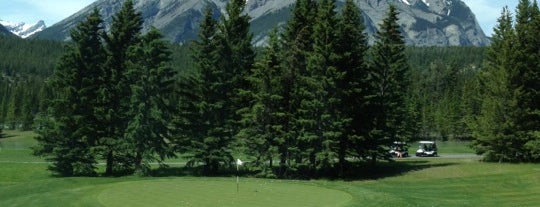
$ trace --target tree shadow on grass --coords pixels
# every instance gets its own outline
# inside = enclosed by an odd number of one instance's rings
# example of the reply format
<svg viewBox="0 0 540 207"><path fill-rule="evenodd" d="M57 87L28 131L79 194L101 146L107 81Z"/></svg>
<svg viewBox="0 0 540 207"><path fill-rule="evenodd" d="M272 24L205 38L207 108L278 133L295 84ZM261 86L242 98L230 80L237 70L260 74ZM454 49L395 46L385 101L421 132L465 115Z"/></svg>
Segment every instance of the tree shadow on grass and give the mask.
<svg viewBox="0 0 540 207"><path fill-rule="evenodd" d="M237 174L236 170L231 168L225 168L221 169L217 172L211 173L206 172L202 166L191 167L183 166L176 166L172 167L162 167L156 168L151 170L150 176L155 177L223 177L236 176ZM249 176L252 172L246 170L242 170L237 173L243 176Z"/></svg>
<svg viewBox="0 0 540 207"><path fill-rule="evenodd" d="M369 163L362 162L354 163L348 166L348 169L344 172L342 176L336 176L330 175L329 179L340 179L348 181L361 180L374 180L392 177L400 176L410 172L418 171L431 168L450 166L458 164L451 162L439 163L435 163L424 160L406 160L408 161L390 162L378 162L376 166L373 166Z"/></svg>
<svg viewBox="0 0 540 207"><path fill-rule="evenodd" d="M428 160L404 160L400 161L383 161L379 162L374 166L367 162L350 162L345 167L343 173L339 174L339 170L336 168L325 169L316 171L301 171L293 172L286 177L281 177L281 179L297 179L304 180L317 179L340 180L350 181L361 180L374 180L403 175L407 173L431 168L451 166L459 163L452 163L454 162L435 163ZM239 172L236 172L236 169L228 168L223 169L216 173L212 174L205 173L202 167L196 167L176 166L174 167L160 167L152 170L150 176L155 177L227 177L239 175L245 177L259 177L258 171L251 171L248 169L243 169Z"/></svg>

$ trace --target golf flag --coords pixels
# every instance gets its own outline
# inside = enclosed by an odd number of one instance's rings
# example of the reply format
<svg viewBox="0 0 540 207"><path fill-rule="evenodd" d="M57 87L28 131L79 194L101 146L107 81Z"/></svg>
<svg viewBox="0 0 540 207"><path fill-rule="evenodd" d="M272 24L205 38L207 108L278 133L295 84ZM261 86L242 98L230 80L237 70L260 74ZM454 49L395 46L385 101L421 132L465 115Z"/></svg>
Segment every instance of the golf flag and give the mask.
<svg viewBox="0 0 540 207"><path fill-rule="evenodd" d="M236 164L236 165L240 166L244 163L239 159L237 159Z"/></svg>
<svg viewBox="0 0 540 207"><path fill-rule="evenodd" d="M239 170L239 166L240 166L244 163L239 159L237 159L236 164L237 174L236 178L237 176L237 183L236 181L237 185L237 192L239 192L239 176L238 172Z"/></svg>

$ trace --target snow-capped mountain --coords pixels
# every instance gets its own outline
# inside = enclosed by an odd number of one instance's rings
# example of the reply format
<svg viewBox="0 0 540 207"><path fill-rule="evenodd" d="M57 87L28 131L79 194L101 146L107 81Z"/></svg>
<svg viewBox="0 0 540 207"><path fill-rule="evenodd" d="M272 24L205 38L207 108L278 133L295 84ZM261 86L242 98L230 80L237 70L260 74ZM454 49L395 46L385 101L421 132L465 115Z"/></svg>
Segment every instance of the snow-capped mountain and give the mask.
<svg viewBox="0 0 540 207"><path fill-rule="evenodd" d="M29 37L32 35L42 31L46 28L45 22L41 20L34 24L28 24L23 22L17 23L15 23L7 21L0 20L0 24L2 25L8 30L12 33L20 37L25 38Z"/></svg>
<svg viewBox="0 0 540 207"><path fill-rule="evenodd" d="M355 2L362 10L366 27L366 32L370 37L370 41L373 41L373 37L382 21L386 16L386 12L390 4L395 5L400 13L400 24L403 29L403 35L408 45L427 46L453 46L466 45L483 46L488 45L490 41L483 32L470 8L461 0L355 0ZM142 14L145 21L143 27L146 31L152 26L160 29L167 39L174 42L186 42L197 38L199 24L203 18L204 7L210 6L214 11L216 17L223 14L227 0L134 0L135 6ZM277 26L284 25L290 17L295 0L248 0L246 10L251 17L251 28L254 34L254 44L259 45L264 44L270 31ZM97 6L107 26L112 20L112 16L119 11L124 0L97 0L96 2L58 23L35 35L34 38L61 40L68 40L70 31ZM342 8L344 0L338 0L338 8Z"/></svg>

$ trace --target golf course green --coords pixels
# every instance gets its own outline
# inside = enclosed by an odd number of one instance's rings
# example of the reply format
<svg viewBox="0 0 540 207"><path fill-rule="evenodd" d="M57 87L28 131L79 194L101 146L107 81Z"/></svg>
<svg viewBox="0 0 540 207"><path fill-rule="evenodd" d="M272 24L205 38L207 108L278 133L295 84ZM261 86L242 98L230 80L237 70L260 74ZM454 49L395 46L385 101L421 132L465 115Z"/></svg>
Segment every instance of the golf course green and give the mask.
<svg viewBox="0 0 540 207"><path fill-rule="evenodd" d="M325 188L302 182L271 180L250 179L240 180L238 192L235 179L211 179L199 178L197 179L164 179L118 183L102 191L98 196L99 202L105 206L116 207L124 206L128 207L147 206L211 206L234 207L266 206L271 207L293 206L336 207L344 206L352 199L351 195L343 191Z"/></svg>

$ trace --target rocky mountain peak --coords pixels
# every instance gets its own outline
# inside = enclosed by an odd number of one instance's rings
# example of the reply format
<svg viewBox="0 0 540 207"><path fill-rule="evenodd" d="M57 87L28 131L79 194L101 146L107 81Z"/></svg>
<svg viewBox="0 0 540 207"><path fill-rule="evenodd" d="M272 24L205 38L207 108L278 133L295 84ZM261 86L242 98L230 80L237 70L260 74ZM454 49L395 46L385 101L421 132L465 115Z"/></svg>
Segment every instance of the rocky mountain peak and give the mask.
<svg viewBox="0 0 540 207"><path fill-rule="evenodd" d="M468 7L460 0L356 0L357 5L361 8L363 12L368 35L372 37L383 18L390 4L394 4L400 12L400 23L403 29L403 34L408 45L427 46L441 46L470 45L481 46L488 45L489 41L478 24L474 15ZM217 16L224 12L227 0L134 0L136 9L142 12L145 21L143 29L147 30L152 26L161 30L167 39L180 43L189 41L197 37L199 22L202 21L204 8L208 6L215 10ZM246 10L252 18L252 30L254 34L254 44L259 45L264 44L268 33L276 26L283 25L289 19L295 0L247 0ZM107 25L112 21L112 16L119 11L124 0L98 0L89 6L35 36L37 38L63 40L67 40L70 31L76 24L87 16L95 6L99 9ZM344 0L338 0L338 8L342 7Z"/></svg>
<svg viewBox="0 0 540 207"><path fill-rule="evenodd" d="M45 22L41 20L34 24L28 24L23 22L17 23L10 22L8 21L4 21L0 20L0 24L4 26L4 28L11 32L12 33L20 37L25 38L32 36L32 35L42 31L46 28Z"/></svg>

